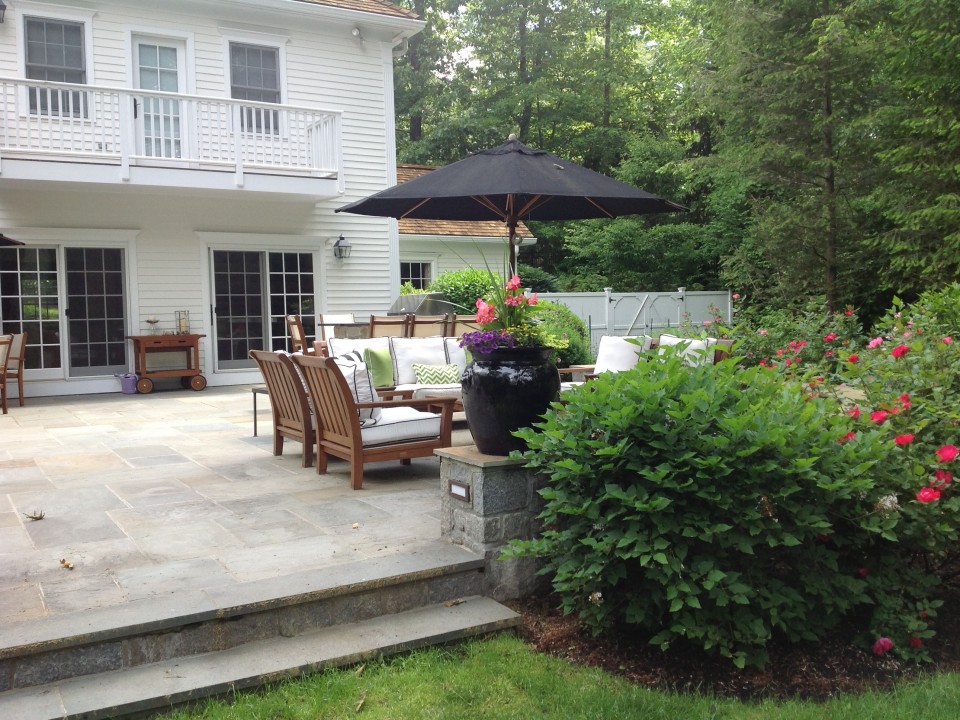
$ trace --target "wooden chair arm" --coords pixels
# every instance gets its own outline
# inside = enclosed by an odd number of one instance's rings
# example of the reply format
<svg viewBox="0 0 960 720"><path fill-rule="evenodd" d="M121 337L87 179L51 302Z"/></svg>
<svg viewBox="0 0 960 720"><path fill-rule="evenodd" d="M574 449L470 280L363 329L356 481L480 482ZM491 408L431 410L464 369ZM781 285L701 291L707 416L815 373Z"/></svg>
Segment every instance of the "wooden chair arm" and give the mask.
<svg viewBox="0 0 960 720"><path fill-rule="evenodd" d="M588 373L592 372L596 365L573 365L563 368L558 368L558 372L562 375L567 374L572 375L580 373Z"/></svg>

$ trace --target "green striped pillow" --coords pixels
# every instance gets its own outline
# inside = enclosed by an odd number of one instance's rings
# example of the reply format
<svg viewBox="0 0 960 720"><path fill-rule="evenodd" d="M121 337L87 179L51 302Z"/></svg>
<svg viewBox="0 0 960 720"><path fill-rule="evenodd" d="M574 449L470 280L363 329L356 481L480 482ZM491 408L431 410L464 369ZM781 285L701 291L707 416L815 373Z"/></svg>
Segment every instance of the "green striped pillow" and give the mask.
<svg viewBox="0 0 960 720"><path fill-rule="evenodd" d="M459 383L461 371L457 364L435 365L430 365L415 363L412 366L416 379L417 384L429 385L450 384Z"/></svg>

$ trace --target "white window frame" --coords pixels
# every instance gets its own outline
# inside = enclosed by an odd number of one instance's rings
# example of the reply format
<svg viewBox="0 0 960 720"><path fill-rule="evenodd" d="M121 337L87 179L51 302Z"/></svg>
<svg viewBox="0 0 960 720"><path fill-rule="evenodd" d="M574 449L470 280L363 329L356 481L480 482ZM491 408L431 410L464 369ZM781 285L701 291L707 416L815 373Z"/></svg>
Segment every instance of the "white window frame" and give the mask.
<svg viewBox="0 0 960 720"><path fill-rule="evenodd" d="M224 91L225 97L231 100L236 100L231 93L232 84L231 69L231 44L236 44L252 45L277 49L278 56L279 89L280 93L279 105L288 105L287 70L287 62L286 45L290 42L289 37L273 33L262 33L239 29L221 25L220 30L223 40L223 48L222 52L225 84ZM278 110L278 133L280 137L289 137L289 126L285 112ZM243 135L254 134L249 131L243 131Z"/></svg>
<svg viewBox="0 0 960 720"><path fill-rule="evenodd" d="M430 283L436 279L437 257L411 256L401 256L398 263L398 281L401 286L404 281L402 273L399 266L404 263L414 263L422 265L428 265L430 268Z"/></svg>
<svg viewBox="0 0 960 720"><path fill-rule="evenodd" d="M96 13L92 11L81 11L74 8L57 7L51 10L50 6L26 2L19 2L16 9L17 13L18 32L16 33L17 51L20 76L27 80L26 55L26 17L48 20L78 23L83 25L83 36L86 80L85 85L96 85L95 68L96 64L93 49L93 20ZM30 115L28 89L25 84L19 88L20 114L22 118ZM91 106L88 111L88 120L95 120L95 109Z"/></svg>

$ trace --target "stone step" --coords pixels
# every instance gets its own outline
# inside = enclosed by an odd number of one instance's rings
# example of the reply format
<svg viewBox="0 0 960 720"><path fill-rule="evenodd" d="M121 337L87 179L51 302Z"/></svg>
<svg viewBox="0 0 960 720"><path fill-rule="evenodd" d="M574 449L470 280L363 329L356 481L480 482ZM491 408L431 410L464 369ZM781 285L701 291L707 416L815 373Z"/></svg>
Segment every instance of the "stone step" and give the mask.
<svg viewBox="0 0 960 720"><path fill-rule="evenodd" d="M452 642L469 636L507 630L519 623L519 615L489 598L473 596L360 621L308 631L293 637L274 637L247 643L222 651L189 656L110 672L86 676L0 694L0 717L21 720L40 720L70 718L93 720L162 710L181 703L258 686L323 668L347 665L367 659L408 651L422 646Z"/></svg>
<svg viewBox="0 0 960 720"><path fill-rule="evenodd" d="M463 597L483 594L483 560L463 547L439 541L410 551L265 580L204 589L24 622L0 626L0 699L7 693L99 673L118 671L195 655L223 651L254 642L276 638L290 638L321 628L394 614ZM0 718L19 716L0 713Z"/></svg>

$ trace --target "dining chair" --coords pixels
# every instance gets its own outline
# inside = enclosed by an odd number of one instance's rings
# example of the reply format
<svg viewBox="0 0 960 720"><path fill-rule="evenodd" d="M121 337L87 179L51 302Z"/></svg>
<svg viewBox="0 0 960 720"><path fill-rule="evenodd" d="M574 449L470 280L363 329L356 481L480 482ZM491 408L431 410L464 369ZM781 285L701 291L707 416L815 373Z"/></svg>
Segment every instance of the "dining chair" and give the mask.
<svg viewBox="0 0 960 720"><path fill-rule="evenodd" d="M18 402L20 407L24 407L23 373L27 339L27 332L12 334L12 341L7 359L6 368L4 372L4 377L7 382L16 378L18 389Z"/></svg>
<svg viewBox="0 0 960 720"><path fill-rule="evenodd" d="M6 370L13 339L13 335L0 335L0 405L3 414L8 414L7 385L7 375Z"/></svg>
<svg viewBox="0 0 960 720"><path fill-rule="evenodd" d="M444 315L411 315L407 328L407 337L422 337L441 336L445 334L448 322L448 317L445 313Z"/></svg>
<svg viewBox="0 0 960 720"><path fill-rule="evenodd" d="M371 315L369 321L369 337L405 337L409 336L410 315Z"/></svg>
<svg viewBox="0 0 960 720"><path fill-rule="evenodd" d="M336 326L339 324L351 324L355 323L355 317L353 313L340 313L338 314L319 314L317 317L317 327L319 331L320 340L325 341L332 337L336 337Z"/></svg>
<svg viewBox="0 0 960 720"><path fill-rule="evenodd" d="M301 352L309 354L314 351L313 346L308 344L300 315L287 315L286 319L291 345L291 352Z"/></svg>
<svg viewBox="0 0 960 720"><path fill-rule="evenodd" d="M282 455L285 437L303 443L302 467L310 467L313 463L313 447L315 443L314 421L303 380L287 353L258 350L251 350L250 355L256 362L263 376L271 406L274 426L273 453L276 457Z"/></svg>

